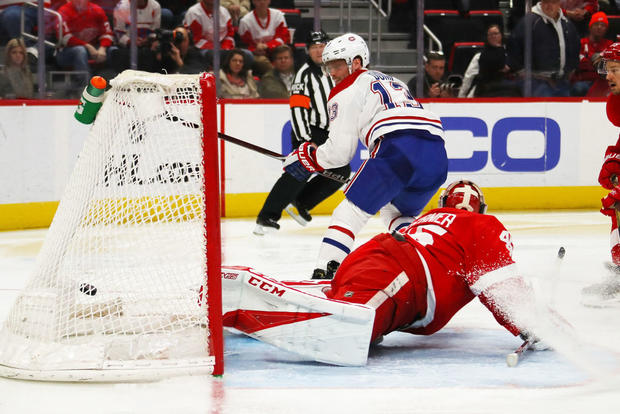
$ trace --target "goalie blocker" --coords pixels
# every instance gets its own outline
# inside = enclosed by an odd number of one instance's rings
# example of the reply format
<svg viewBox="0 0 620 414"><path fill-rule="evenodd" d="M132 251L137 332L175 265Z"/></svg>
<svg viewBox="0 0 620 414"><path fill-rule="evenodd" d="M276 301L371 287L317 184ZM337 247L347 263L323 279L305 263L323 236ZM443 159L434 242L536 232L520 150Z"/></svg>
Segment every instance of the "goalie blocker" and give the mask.
<svg viewBox="0 0 620 414"><path fill-rule="evenodd" d="M533 291L518 273L512 257L513 247L510 234L494 216L483 214L486 207L482 193L476 185L468 181L460 181L449 186L440 198L440 207L422 216L398 233L378 235L348 255L331 281L279 282L247 267L223 267L224 325L312 360L340 365L362 365L366 363L369 346L384 335L397 330L420 335L430 335L443 328L460 309L477 297L501 325L514 335L527 332L535 336L537 318Z"/></svg>

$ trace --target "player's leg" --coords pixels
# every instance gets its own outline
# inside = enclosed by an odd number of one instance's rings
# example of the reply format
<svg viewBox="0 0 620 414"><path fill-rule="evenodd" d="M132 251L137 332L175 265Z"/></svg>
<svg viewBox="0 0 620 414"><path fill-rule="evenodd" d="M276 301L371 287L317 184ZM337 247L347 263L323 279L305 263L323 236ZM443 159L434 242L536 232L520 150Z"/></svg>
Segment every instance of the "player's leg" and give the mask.
<svg viewBox="0 0 620 414"><path fill-rule="evenodd" d="M339 264L354 246L355 236L372 216L391 201L404 216L414 216L420 213L434 193L445 180L447 175L447 158L443 141L415 135L414 131L399 131L387 135L374 148L370 158L364 162L344 191L346 198L337 208L332 215L332 223L323 238L313 278L330 277L326 270L329 263ZM404 190L414 187L421 190L417 197L407 197L397 198Z"/></svg>
<svg viewBox="0 0 620 414"><path fill-rule="evenodd" d="M399 194L411 173L411 169L401 164L409 162L404 156L394 149L389 141L384 141L377 145L370 158L365 161L344 190L346 198L333 212L331 222L323 237L313 278L332 278L334 273L329 271L328 266L335 269L352 250L356 235L373 215Z"/></svg>
<svg viewBox="0 0 620 414"><path fill-rule="evenodd" d="M255 234L260 235L265 234L266 230L272 229L279 230L279 224L277 223L281 217L282 211L302 190L307 182L301 182L289 174L284 172L276 182L268 195L262 208L259 213L256 221L257 225L254 231Z"/></svg>
<svg viewBox="0 0 620 414"><path fill-rule="evenodd" d="M343 185L339 182L320 175L317 175L309 181L291 204L298 210L300 216L307 222L311 220L309 211L340 189ZM328 170L329 171L347 178L350 174L350 165L334 169Z"/></svg>
<svg viewBox="0 0 620 414"><path fill-rule="evenodd" d="M374 307L333 300L309 294L261 274L248 267L222 267L222 288L223 318L224 326L235 329L257 339L313 360L340 365L362 365L366 363L374 319Z"/></svg>
<svg viewBox="0 0 620 414"><path fill-rule="evenodd" d="M602 281L586 287L582 291L582 300L583 304L593 307L599 307L620 306L620 238L617 220L617 215L610 216L612 223L610 237L611 253L612 263L606 263L607 275Z"/></svg>
<svg viewBox="0 0 620 414"><path fill-rule="evenodd" d="M326 293L329 298L366 305L375 308L375 318L371 342L401 327L411 324L416 317L424 316L426 309L426 299L423 293L426 289L426 282L423 269L417 269L417 265L407 258L407 253L401 249L411 250L415 255L413 246L406 244L396 247L399 243L388 234L380 234L355 250L345 258L332 283L332 288ZM411 278L415 278L417 287L411 282ZM392 252L395 247L400 253ZM408 267L408 273L403 269Z"/></svg>

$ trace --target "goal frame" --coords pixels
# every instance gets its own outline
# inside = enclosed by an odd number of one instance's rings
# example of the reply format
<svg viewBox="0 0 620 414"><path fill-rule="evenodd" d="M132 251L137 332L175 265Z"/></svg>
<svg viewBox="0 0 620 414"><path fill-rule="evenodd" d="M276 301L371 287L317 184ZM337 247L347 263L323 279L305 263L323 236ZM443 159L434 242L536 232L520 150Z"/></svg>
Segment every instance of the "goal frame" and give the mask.
<svg viewBox="0 0 620 414"><path fill-rule="evenodd" d="M48 370L21 368L0 364L0 377L44 381L99 382L147 381L181 375L205 375L222 376L224 371L223 350L222 294L221 271L221 193L219 147L217 119L216 82L214 75L209 73L195 74L191 82L198 83L197 91L200 95L201 108L197 109L201 117L200 139L202 146L202 160L198 161L202 168L202 197L204 240L204 280L202 285L206 288L205 305L201 311L206 317L206 330L208 347L205 351L209 355L205 358L190 357L177 360L164 360L151 364L143 360L126 360L120 365L113 361L102 360L97 367L57 369ZM152 75L144 72L126 71L130 75L135 74L137 78ZM9 354L18 355L22 346L10 350ZM31 342L26 336L25 343Z"/></svg>

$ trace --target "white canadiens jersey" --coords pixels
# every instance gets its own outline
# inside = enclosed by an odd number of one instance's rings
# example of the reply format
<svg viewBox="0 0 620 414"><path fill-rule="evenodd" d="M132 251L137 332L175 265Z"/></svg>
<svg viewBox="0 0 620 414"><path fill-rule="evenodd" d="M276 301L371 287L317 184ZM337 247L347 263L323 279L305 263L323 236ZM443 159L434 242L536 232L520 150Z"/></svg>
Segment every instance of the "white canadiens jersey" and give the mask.
<svg viewBox="0 0 620 414"><path fill-rule="evenodd" d="M285 20L284 15L280 10L269 8L268 18L263 22L259 23L254 11L247 14L240 20L239 27L239 34L242 38L250 36L252 41L255 43L261 42L266 43L272 40L277 33L279 27L287 27Z"/></svg>
<svg viewBox="0 0 620 414"><path fill-rule="evenodd" d="M325 169L336 168L348 164L354 157L359 141L372 152L378 139L387 133L402 130L419 130L443 140L444 136L442 125L439 117L421 106L412 96L404 82L380 72L371 70L360 70L346 78L333 88L327 105L330 125L329 139L323 145L319 146L316 153L318 164Z"/></svg>
<svg viewBox="0 0 620 414"><path fill-rule="evenodd" d="M161 16L161 6L154 0L148 0L144 8L137 7L137 16L138 38L145 38L151 33L160 28ZM130 40L129 32L130 28L131 17L130 0L121 0L114 10L114 29L121 45L128 45Z"/></svg>

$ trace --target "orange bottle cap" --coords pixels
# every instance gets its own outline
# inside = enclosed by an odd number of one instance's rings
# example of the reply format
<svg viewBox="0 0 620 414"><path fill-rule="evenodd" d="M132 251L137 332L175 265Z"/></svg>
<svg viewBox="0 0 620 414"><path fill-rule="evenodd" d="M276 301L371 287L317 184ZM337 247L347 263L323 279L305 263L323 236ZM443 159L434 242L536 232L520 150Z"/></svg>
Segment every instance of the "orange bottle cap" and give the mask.
<svg viewBox="0 0 620 414"><path fill-rule="evenodd" d="M107 83L105 79L103 77L99 76L95 76L93 77L92 77L90 82L92 86L98 89L105 89L107 85Z"/></svg>

